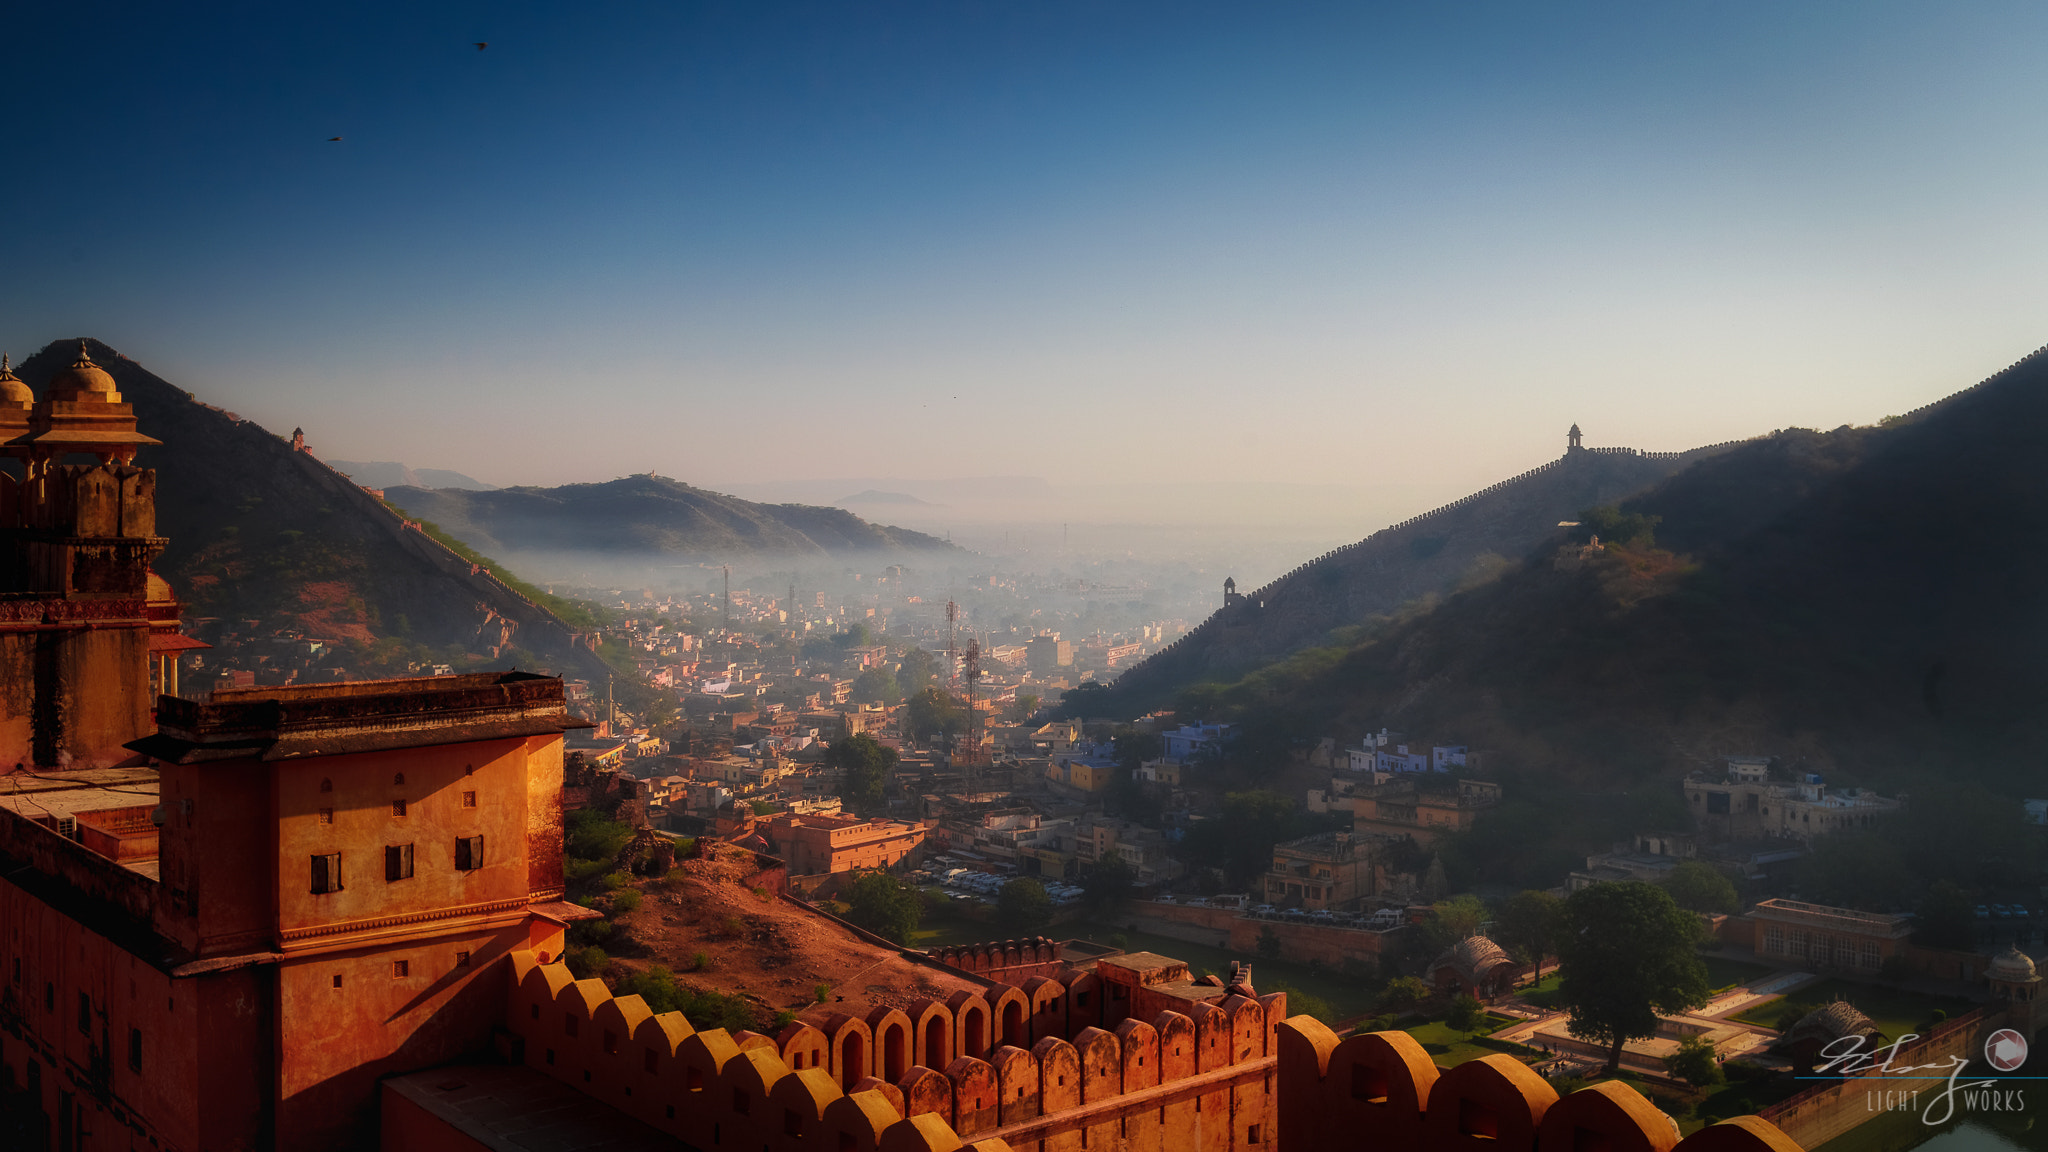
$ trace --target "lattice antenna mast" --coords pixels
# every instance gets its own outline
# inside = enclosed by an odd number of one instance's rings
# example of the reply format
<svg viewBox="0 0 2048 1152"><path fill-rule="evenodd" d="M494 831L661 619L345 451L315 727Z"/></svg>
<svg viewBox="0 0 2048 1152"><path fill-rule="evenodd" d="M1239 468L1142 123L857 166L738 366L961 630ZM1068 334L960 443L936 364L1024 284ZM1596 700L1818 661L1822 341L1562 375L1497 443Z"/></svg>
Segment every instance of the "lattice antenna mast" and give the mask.
<svg viewBox="0 0 2048 1152"><path fill-rule="evenodd" d="M980 647L978 639L971 638L965 653L965 677L967 684L967 726L968 738L967 761L970 786L975 782L976 772L972 766L978 763L979 742L977 732L975 706L976 684L981 675L980 664Z"/></svg>
<svg viewBox="0 0 2048 1152"><path fill-rule="evenodd" d="M946 617L948 633L947 653L948 681L948 688L957 686L959 675L958 653L956 646L956 628L958 613L957 603L949 599L946 608Z"/></svg>

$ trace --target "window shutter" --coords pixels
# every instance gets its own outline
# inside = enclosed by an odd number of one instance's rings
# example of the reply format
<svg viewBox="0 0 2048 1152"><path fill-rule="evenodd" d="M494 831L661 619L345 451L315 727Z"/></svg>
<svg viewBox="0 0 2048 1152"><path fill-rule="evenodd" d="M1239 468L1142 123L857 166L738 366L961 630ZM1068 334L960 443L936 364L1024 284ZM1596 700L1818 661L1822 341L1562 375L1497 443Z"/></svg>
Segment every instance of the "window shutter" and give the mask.
<svg viewBox="0 0 2048 1152"><path fill-rule="evenodd" d="M401 849L395 846L387 846L385 850L386 864L386 876L387 882L395 881L402 878L400 853Z"/></svg>

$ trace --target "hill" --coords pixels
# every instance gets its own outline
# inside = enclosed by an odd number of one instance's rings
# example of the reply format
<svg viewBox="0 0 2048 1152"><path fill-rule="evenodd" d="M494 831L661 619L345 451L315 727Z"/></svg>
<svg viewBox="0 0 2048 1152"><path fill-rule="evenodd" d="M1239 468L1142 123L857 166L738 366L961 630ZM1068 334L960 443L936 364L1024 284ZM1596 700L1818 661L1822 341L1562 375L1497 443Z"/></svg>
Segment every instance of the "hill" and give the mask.
<svg viewBox="0 0 2048 1152"><path fill-rule="evenodd" d="M602 483L545 488L519 487L482 492L407 487L388 489L386 498L410 514L430 521L474 547L497 554L591 554L618 559L648 557L717 561L765 556L818 557L865 553L955 553L955 546L923 533L872 524L843 509L796 504L761 504L699 489L672 479L644 474Z"/></svg>
<svg viewBox="0 0 2048 1152"><path fill-rule="evenodd" d="M363 486L375 488L386 488L402 486L478 490L493 490L496 486L487 484L461 473L444 469L416 469L399 462L363 462L332 460L330 465Z"/></svg>
<svg viewBox="0 0 2048 1152"><path fill-rule="evenodd" d="M1879 427L1783 431L1698 462L1604 516L1623 543L1560 567L1557 548L1581 540L1558 531L1495 580L1451 596L1432 611L1377 622L1347 643L1301 653L1227 686L1206 685L1186 694L1188 706L1259 719L1262 726L1353 736L1385 726L1491 750L1494 764L1533 788L1566 795L1635 789L1668 806L1675 777L1731 754L1770 754L1795 770L1829 773L1830 782L1901 791L1964 780L2012 795L2033 795L2048 757L2048 586L2039 575L2048 564L2048 354L2037 353L1976 387Z"/></svg>
<svg viewBox="0 0 2048 1152"><path fill-rule="evenodd" d="M1104 695L1090 702L1091 714L1135 714L1170 703L1179 692L1198 682L1229 679L1306 647L1330 643L1332 631L1435 599L1495 574L1584 508L1610 503L1643 490L1695 462L1732 449L1732 444L1674 453L1643 452L1626 448L1573 449L1561 458L1314 559L1225 606L1173 644L1127 670Z"/></svg>
<svg viewBox="0 0 2048 1152"><path fill-rule="evenodd" d="M136 463L158 471L157 530L169 543L155 567L187 604L185 617L257 622L261 629L296 628L307 635L365 646L391 638L434 649L490 654L502 665L511 654L546 660L562 672L601 676L606 669L587 645L588 620L573 626L531 598L412 528L364 489L282 436L204 402L98 341L88 341L92 358L112 375L143 431L163 444L142 449ZM18 366L20 376L37 390L75 358L77 343L69 339L50 345Z"/></svg>

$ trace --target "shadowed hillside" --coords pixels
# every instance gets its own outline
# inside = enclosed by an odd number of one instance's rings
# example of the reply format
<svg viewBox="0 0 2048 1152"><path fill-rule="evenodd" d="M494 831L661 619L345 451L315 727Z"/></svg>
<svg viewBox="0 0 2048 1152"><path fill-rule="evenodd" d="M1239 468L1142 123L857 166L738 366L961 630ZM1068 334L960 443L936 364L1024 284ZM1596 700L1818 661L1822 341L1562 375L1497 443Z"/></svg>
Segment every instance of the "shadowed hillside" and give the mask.
<svg viewBox="0 0 2048 1152"><path fill-rule="evenodd" d="M1560 531L1498 580L1453 596L1432 612L1379 625L1352 646L1305 652L1226 688L1198 688L1187 703L1349 737L1383 725L1496 751L1496 764L1558 784L1607 787L1678 775L1731 753L1768 754L1842 782L1905 790L1930 780L1967 778L2013 794L2035 794L2048 752L2048 581L2048 355L2037 353L1974 389L1882 427L1784 431L1701 462L1620 506L1620 513L1660 518L1652 531L1568 569L1554 563Z"/></svg>
<svg viewBox="0 0 2048 1152"><path fill-rule="evenodd" d="M1680 453L1647 453L1629 449L1578 449L1538 468L1314 559L1223 608L1172 645L1128 670L1089 707L1107 714L1133 714L1170 703L1179 691L1199 681L1228 679L1300 649L1329 642L1333 630L1357 624L1492 575L1585 507L1609 503L1643 490L1692 463L1733 447L1721 445Z"/></svg>
<svg viewBox="0 0 2048 1152"><path fill-rule="evenodd" d="M668 558L716 561L764 556L818 557L856 553L928 553L957 551L952 544L918 532L872 524L842 509L795 504L760 504L695 488L671 479L645 474L602 483L547 488L519 487L480 492L451 489L393 488L387 492L391 502L437 525L476 548L497 553L587 553L619 558L656 555Z"/></svg>
<svg viewBox="0 0 2048 1152"><path fill-rule="evenodd" d="M187 604L186 618L256 619L271 627L298 627L311 636L362 643L397 635L428 646L476 651L518 648L578 674L601 675L608 669L585 646L582 635L546 609L412 528L356 484L275 433L200 401L100 342L87 341L92 357L113 376L125 400L134 405L140 429L163 444L141 449L136 462L158 472L157 531L170 542L155 566ZM76 340L54 342L19 366L20 376L36 390L76 357Z"/></svg>

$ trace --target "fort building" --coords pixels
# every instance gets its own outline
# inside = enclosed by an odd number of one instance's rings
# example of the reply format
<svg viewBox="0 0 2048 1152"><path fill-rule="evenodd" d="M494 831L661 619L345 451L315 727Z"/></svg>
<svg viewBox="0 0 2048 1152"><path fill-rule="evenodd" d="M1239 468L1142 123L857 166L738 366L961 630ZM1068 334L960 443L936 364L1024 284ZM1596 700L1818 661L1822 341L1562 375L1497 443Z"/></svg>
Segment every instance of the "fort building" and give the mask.
<svg viewBox="0 0 2048 1152"><path fill-rule="evenodd" d="M868 819L847 815L788 815L774 817L761 828L777 855L784 859L793 875L810 875L914 865L921 856L927 830L924 823Z"/></svg>

